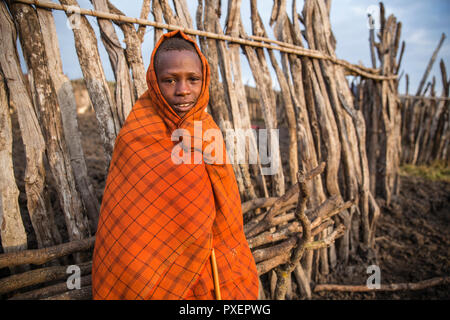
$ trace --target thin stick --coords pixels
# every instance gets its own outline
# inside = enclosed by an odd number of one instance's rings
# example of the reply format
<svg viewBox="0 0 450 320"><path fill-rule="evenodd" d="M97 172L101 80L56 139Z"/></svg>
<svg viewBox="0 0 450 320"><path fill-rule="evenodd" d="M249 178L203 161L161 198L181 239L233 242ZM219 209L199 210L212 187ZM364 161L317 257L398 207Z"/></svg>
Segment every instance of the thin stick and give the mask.
<svg viewBox="0 0 450 320"><path fill-rule="evenodd" d="M218 275L217 265L214 248L213 247L211 254L211 258L212 270L214 282L214 288L215 292L216 300L222 300L221 297L220 287Z"/></svg>
<svg viewBox="0 0 450 320"><path fill-rule="evenodd" d="M55 267L41 268L14 275L0 279L0 295L16 290L34 285L53 281L63 279L67 277L67 266L53 266ZM82 275L90 273L92 268L92 262L86 262L78 265L80 269Z"/></svg>
<svg viewBox="0 0 450 320"><path fill-rule="evenodd" d="M449 101L450 99L450 98L446 97L438 97L426 96L404 95L399 95L397 96L401 99L411 99L424 100L428 100L445 101Z"/></svg>
<svg viewBox="0 0 450 320"><path fill-rule="evenodd" d="M413 283L408 283L386 284L381 285L379 289L374 289L370 288L365 285L349 285L327 284L319 284L314 288L314 292L324 291L357 292L383 291L389 291L412 290L421 290L430 287L450 283L450 277L437 277Z"/></svg>
<svg viewBox="0 0 450 320"><path fill-rule="evenodd" d="M28 250L16 252L0 254L0 268L17 266L24 264L30 264L41 265L51 260L77 252L89 250L94 246L95 240L95 236L80 240L73 241L55 246L45 248Z"/></svg>
<svg viewBox="0 0 450 320"><path fill-rule="evenodd" d="M423 75L420 83L415 95L418 96L424 95L422 91L427 79L439 51L446 37L445 33L442 33L440 40L437 47L435 49L429 61L426 69Z"/></svg>

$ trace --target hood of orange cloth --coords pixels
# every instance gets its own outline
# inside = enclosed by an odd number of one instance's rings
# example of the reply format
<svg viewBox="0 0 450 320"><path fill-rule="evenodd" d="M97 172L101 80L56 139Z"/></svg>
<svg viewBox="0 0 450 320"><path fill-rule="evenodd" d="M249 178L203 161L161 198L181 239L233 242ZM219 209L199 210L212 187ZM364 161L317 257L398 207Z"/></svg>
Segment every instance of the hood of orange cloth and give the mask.
<svg viewBox="0 0 450 320"><path fill-rule="evenodd" d="M158 107L158 112L164 120L170 129L174 130L174 129L179 127L185 119L189 119L190 122L205 120L206 111L205 110L209 100L210 69L207 60L198 47L195 41L180 30L176 30L163 35L156 44L151 56L151 61L146 75L146 79L150 96L154 98L153 103ZM202 66L203 80L201 92L196 104L182 119L167 102L163 96L158 85L156 73L155 74L154 59L155 55L162 42L169 38L179 36L180 36L193 44L200 58Z"/></svg>
<svg viewBox="0 0 450 320"><path fill-rule="evenodd" d="M243 232L243 221L239 191L231 164L189 163L175 164L171 157L176 141L172 141L172 132L181 127L189 136L196 132L194 122L202 123L202 131L213 129L220 131L210 115L205 110L208 101L209 69L207 61L196 46L203 65L203 88L195 106L181 119L164 99L158 87L153 65L154 54L164 39L178 35L195 44L190 38L178 30L164 35L155 47L147 74L148 90L141 96L133 107L116 139L104 191L96 235L92 271L92 294L94 299L214 299L214 287L209 259L212 246L215 250L223 299L256 299L258 292L258 278L254 261ZM226 148L221 135L222 148ZM201 133L196 138L201 139Z"/></svg>

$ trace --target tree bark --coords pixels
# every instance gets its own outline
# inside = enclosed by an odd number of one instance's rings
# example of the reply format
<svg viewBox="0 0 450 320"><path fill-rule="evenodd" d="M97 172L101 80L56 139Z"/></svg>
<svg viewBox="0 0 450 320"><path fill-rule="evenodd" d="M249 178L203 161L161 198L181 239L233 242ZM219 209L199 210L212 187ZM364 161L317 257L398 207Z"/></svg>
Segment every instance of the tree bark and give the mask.
<svg viewBox="0 0 450 320"><path fill-rule="evenodd" d="M262 48L257 49L244 46L243 49L248 61L260 95L260 101L264 116L265 126L269 133L268 135L267 144L270 148L271 155L270 158L270 171L272 183L272 195L277 196L282 196L285 192L285 185L284 176L277 137L273 137L270 133L277 129L276 111L275 107L276 101L272 87L269 70L264 56L264 52ZM258 36L262 35L261 23L255 0L251 2L251 14L253 34ZM241 23L240 30L240 36L247 39L247 36Z"/></svg>
<svg viewBox="0 0 450 320"><path fill-rule="evenodd" d="M286 116L289 136L289 148L288 152L289 156L288 165L289 163L289 180L292 185L296 184L297 180L296 176L299 169L298 154L297 131L297 127L295 115L295 112L287 77L278 64L272 49L268 50L271 63L274 69L280 86L285 115ZM282 25L286 21L287 17L285 5L284 0L279 8L278 23ZM261 27L264 37L267 37L267 34L262 23L261 22Z"/></svg>
<svg viewBox="0 0 450 320"><path fill-rule="evenodd" d="M250 122L242 118L242 113L248 114L248 107L246 103L245 90L241 80L240 67L236 53L236 49L239 50L237 46L228 47L224 41L217 41L219 63L219 67L221 72L223 86L225 93L226 102L233 124L236 142L232 150L227 150L234 153L232 158L237 168L241 173L244 186L244 199L253 199L257 197L250 175L248 160L245 158L241 161L237 161L240 156L250 156L250 152L257 152L256 144L252 131L249 139L250 145L248 145L245 135L246 130L251 130ZM214 32L220 34L224 34L219 21L220 17L216 14L215 16L207 16L208 24L214 28ZM229 10L234 10L239 9L239 3L234 3L230 0ZM227 25L234 24L234 28L238 28L238 23L232 22L227 20ZM208 3L207 8L211 5L213 7L220 4ZM226 29L234 34L239 30ZM230 13L227 18L237 17Z"/></svg>
<svg viewBox="0 0 450 320"><path fill-rule="evenodd" d="M89 285L88 286L82 287L80 289L68 291L64 293L56 295L43 299L44 300L92 300L92 287L93 286Z"/></svg>
<svg viewBox="0 0 450 320"><path fill-rule="evenodd" d="M441 37L437 46L433 52L432 56L431 56L426 69L418 86L418 88L415 95L418 96L422 95L423 88L425 84L432 67L437 57L437 55L446 37L445 33L442 33Z"/></svg>
<svg viewBox="0 0 450 320"><path fill-rule="evenodd" d="M49 69L53 71L49 74L56 92L60 109L65 139L68 149L76 183L77 189L79 192L90 221L91 230L96 230L98 219L100 205L95 193L90 179L88 175L84 153L81 142L81 136L78 125L77 114L77 108L71 83L68 77L64 75L56 31L55 23L51 11L44 9L37 8L37 12L43 37L46 53L48 57L48 61Z"/></svg>
<svg viewBox="0 0 450 320"><path fill-rule="evenodd" d="M366 285L349 285L327 284L319 284L314 288L314 292L327 291L354 292L390 291L413 290L422 290L434 286L448 284L450 281L450 277L437 277L413 283L404 283L382 284L379 289L370 288Z"/></svg>
<svg viewBox="0 0 450 320"><path fill-rule="evenodd" d="M398 192L399 186L398 170L400 161L401 140L399 131L401 126L401 115L399 109L398 101L394 87L393 80L389 80L381 82L381 114L382 123L385 134L385 139L382 144L381 161L382 167L380 179L381 183L381 191L388 205L391 201L392 196ZM391 58L394 41L394 36L396 25L396 18L392 15L386 20L383 15L382 22L385 21L382 25L383 32L380 36L380 42L378 47L379 51L379 55L381 62L381 71L383 75L387 75L392 74L391 65ZM380 3L381 11L384 11L384 7Z"/></svg>
<svg viewBox="0 0 450 320"><path fill-rule="evenodd" d="M3 48L0 52L0 62L3 75L6 82L10 106L14 109L17 114L26 157L26 166L24 178L28 212L34 229L39 247L44 247L53 245L61 242L61 237L55 225L51 210L48 210L45 200L46 199L45 184L45 172L43 160L45 153L45 143L30 96L28 92L19 62L16 46L16 31L12 20L8 12L5 1L0 4L0 11L1 17L0 22L1 30L0 35Z"/></svg>
<svg viewBox="0 0 450 320"><path fill-rule="evenodd" d="M0 268L7 267L11 267L26 264L42 265L50 261L73 253L87 250L93 248L95 241L95 237L91 237L86 239L73 241L55 246L40 249L28 250L24 250L19 252L15 252L0 254Z"/></svg>
<svg viewBox="0 0 450 320"><path fill-rule="evenodd" d="M72 292L79 292L78 288L72 291L68 291L67 282L63 282L57 284L38 289L23 293L17 294L7 300L34 300L50 298L58 295L65 294ZM80 278L80 282L81 288L79 289L83 289L85 287L90 286L92 282L91 279L91 275L87 275ZM89 287L91 291L93 288Z"/></svg>
<svg viewBox="0 0 450 320"><path fill-rule="evenodd" d="M151 11L154 18L154 21L159 23L163 23L163 18L161 4L160 6L159 0L153 0L152 3L152 11ZM156 44L164 32L162 29L158 28L154 28L154 43Z"/></svg>
<svg viewBox="0 0 450 320"><path fill-rule="evenodd" d="M192 29L193 25L192 22L187 5L186 0L173 0L174 8L175 8L175 12L177 16L180 20L183 26L187 28Z"/></svg>
<svg viewBox="0 0 450 320"><path fill-rule="evenodd" d="M90 235L89 225L79 194L76 189L75 182L62 127L62 121L57 96L50 77L50 71L47 63L48 59L40 26L36 11L31 6L17 3L13 3L9 6L19 29L20 39L28 70L32 70L33 82L32 90L39 115L42 130L45 138L50 169L56 184L56 188L60 204L65 218L68 235L70 240L83 239ZM83 257L77 257L78 261Z"/></svg>
<svg viewBox="0 0 450 320"><path fill-rule="evenodd" d="M68 19L73 19L74 23L72 29L74 36L76 49L80 65L89 94L100 128L100 134L102 139L105 152L106 164L107 169L110 163L116 137L120 129L120 123L116 106L109 89L99 55L96 36L86 17L76 13L76 8L80 8L76 0L59 0L62 4L72 6L74 13L70 14L66 13Z"/></svg>
<svg viewBox="0 0 450 320"><path fill-rule="evenodd" d="M227 140L227 132L234 131L232 119L226 103L227 99L225 92L225 85L219 80L220 50L220 41L212 39L205 39L200 37L200 42L203 53L206 57L210 66L210 74L211 78L210 85L210 99L208 107L214 119ZM199 0L196 17L197 21L197 27L201 30L215 32L217 27L216 22L219 17L216 10L217 6L215 2ZM244 179L240 166L233 161L233 167L241 197L246 194ZM235 138L232 134L230 138Z"/></svg>
<svg viewBox="0 0 450 320"><path fill-rule="evenodd" d="M2 247L5 252L10 252L23 250L27 248L27 235L22 220L18 201L19 191L15 181L12 157L12 130L7 92L3 73L0 66L0 207L1 243Z"/></svg>
<svg viewBox="0 0 450 320"><path fill-rule="evenodd" d="M16 290L38 284L58 280L63 279L67 277L67 266L57 266L51 267L37 269L14 275L0 279L0 295ZM87 262L79 265L81 274L83 275L91 273L92 266L92 262Z"/></svg>
<svg viewBox="0 0 450 320"><path fill-rule="evenodd" d="M140 18L141 19L148 19L148 16L150 12L151 7L150 6L150 0L143 0L142 3ZM144 37L146 32L146 26L144 25L139 25L138 27L137 34L139 39L141 43L144 41ZM153 1L154 3L158 1Z"/></svg>
<svg viewBox="0 0 450 320"><path fill-rule="evenodd" d="M101 39L108 54L109 58L115 78L115 102L117 109L117 114L120 126L122 126L131 110L135 102L135 98L129 71L129 67L127 63L124 50L120 43L112 22L109 20L98 18L97 19L100 31ZM95 10L106 12L109 12L107 0L91 0Z"/></svg>
<svg viewBox="0 0 450 320"><path fill-rule="evenodd" d="M132 77L134 86L135 100L137 100L147 90L146 75L146 70L143 61L141 44L137 33L135 28L133 24L129 23L114 21L114 23L120 27L124 35L124 41L126 45L125 53L127 62L131 69L132 73ZM113 5L108 1L109 11L114 14L121 15L125 15Z"/></svg>

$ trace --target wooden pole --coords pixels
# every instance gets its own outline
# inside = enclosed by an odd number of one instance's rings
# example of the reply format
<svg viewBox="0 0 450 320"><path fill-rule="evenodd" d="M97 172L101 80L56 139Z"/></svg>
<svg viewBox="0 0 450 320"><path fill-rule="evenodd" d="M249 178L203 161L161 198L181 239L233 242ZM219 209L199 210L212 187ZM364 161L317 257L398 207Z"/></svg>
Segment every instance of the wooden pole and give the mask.
<svg viewBox="0 0 450 320"><path fill-rule="evenodd" d="M95 241L95 237L91 237L86 239L73 241L55 246L45 248L29 250L23 250L23 251L0 254L0 268L16 266L26 264L31 264L40 265L60 257L77 252L83 251L93 248Z"/></svg>
<svg viewBox="0 0 450 320"><path fill-rule="evenodd" d="M36 11L32 6L14 2L9 7L19 29L19 36L26 62L29 70L33 70L32 75L33 85L30 86L34 98L42 132L43 132L47 150L47 156L51 172L54 179L59 202L64 214L69 240L79 240L90 236L90 230L86 213L83 207L80 195L77 189L73 171L71 164L62 126L62 120L57 97L50 75L48 60L43 37ZM76 261L80 263L82 258L77 256Z"/></svg>
<svg viewBox="0 0 450 320"><path fill-rule="evenodd" d="M135 99L137 100L147 89L146 76L146 71L143 60L142 55L142 47L139 38L138 34L133 24L116 20L112 20L121 28L124 36L124 41L126 45L125 53L127 62L131 70L134 88ZM108 7L110 12L116 14L120 16L125 16L122 12L114 6L108 0Z"/></svg>
<svg viewBox="0 0 450 320"><path fill-rule="evenodd" d="M418 96L422 95L422 91L427 79L435 60L436 60L437 56L438 53L446 37L445 33L442 33L441 37L438 44L429 60L428 64L420 82L417 90L415 95Z"/></svg>
<svg viewBox="0 0 450 320"><path fill-rule="evenodd" d="M13 275L5 278L0 278L0 295L16 290L38 284L63 279L67 277L67 266L56 266L54 267L50 267L37 269L18 274ZM87 262L79 265L81 275L83 275L91 273L92 266L92 262Z"/></svg>
<svg viewBox="0 0 450 320"><path fill-rule="evenodd" d="M351 292L370 292L389 291L414 290L420 290L428 288L433 286L442 285L450 283L450 277L437 277L413 283L401 283L385 284L381 284L379 289L370 288L366 285L350 285L328 284L319 284L314 287L314 292L328 291Z"/></svg>
<svg viewBox="0 0 450 320"><path fill-rule="evenodd" d="M91 101L100 127L100 133L105 151L106 165L105 172L110 163L116 137L120 129L120 125L117 112L116 105L107 82L99 54L97 40L93 29L86 17L82 15L77 17L78 11L78 5L76 0L59 0L64 4L66 8L72 8L71 10L67 9L66 14L70 19L73 15L76 23L72 28L74 36L77 55L89 95Z"/></svg>
<svg viewBox="0 0 450 320"><path fill-rule="evenodd" d="M0 2L0 23L2 26L0 29L0 38L2 45L2 49L0 52L0 65L9 95L9 103L17 115L26 156L26 166L24 178L28 212L40 247L50 246L61 242L61 237L52 218L51 212L47 207L45 200L47 197L44 186L45 182L44 155L45 157L45 143L33 105L20 65L16 45L16 29L6 6L6 2ZM17 237L22 234L18 230L13 234ZM27 243L24 235L24 240L23 244ZM2 236L2 241L7 241Z"/></svg>
<svg viewBox="0 0 450 320"><path fill-rule="evenodd" d="M72 85L68 77L64 74L56 30L55 22L51 11L37 7L37 12L48 60L49 69L53 71L49 74L56 92L60 109L64 134L68 149L76 183L79 192L90 221L91 230L95 230L97 226L99 211L100 206L95 194L90 177L88 175L84 152L82 146L77 117L77 108Z"/></svg>
<svg viewBox="0 0 450 320"><path fill-rule="evenodd" d="M135 96L133 91L129 68L125 55L125 51L122 47L111 20L97 18L97 22L100 29L100 37L107 52L115 78L115 89L114 91L117 116L119 121L121 127L125 121L135 102ZM90 0L96 10L100 10L105 12L109 11L107 0Z"/></svg>
<svg viewBox="0 0 450 320"><path fill-rule="evenodd" d="M9 252L22 250L27 248L27 237L20 213L18 200L19 192L14 175L12 153L12 144L13 140L10 113L5 81L0 67L0 159L0 220L2 221L1 234L1 244L5 251Z"/></svg>

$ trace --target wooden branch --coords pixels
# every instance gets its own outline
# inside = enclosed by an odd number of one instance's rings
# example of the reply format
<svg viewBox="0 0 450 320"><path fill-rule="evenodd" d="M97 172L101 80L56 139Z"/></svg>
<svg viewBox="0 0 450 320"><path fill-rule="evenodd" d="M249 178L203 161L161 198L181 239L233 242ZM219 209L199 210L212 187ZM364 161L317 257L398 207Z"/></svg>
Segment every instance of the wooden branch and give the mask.
<svg viewBox="0 0 450 320"><path fill-rule="evenodd" d="M315 176L314 171L317 175L323 170L324 166L322 162L322 167L320 172L315 169L311 171L309 175L305 174L304 172L300 171L298 175L298 179L300 190L299 199L295 213L297 218L300 222L302 226L302 232L301 241L295 249L291 256L291 260L288 266L290 272L292 272L295 267L298 263L303 254L306 244L310 241L312 237L311 228L311 223L307 216L305 212L306 208L306 204L310 196L310 192L306 185L306 181L310 179Z"/></svg>
<svg viewBox="0 0 450 320"><path fill-rule="evenodd" d="M446 37L445 33L442 33L440 40L431 57L429 61L426 69L419 84L418 88L415 95L418 96L422 95L422 90L426 82L428 76L430 72L439 51Z"/></svg>
<svg viewBox="0 0 450 320"><path fill-rule="evenodd" d="M83 150L77 116L77 107L72 85L69 79L63 72L62 62L56 28L55 21L52 12L49 10L38 8L36 9L48 59L48 68L53 71L50 74L57 96L61 114L64 134L69 153L71 163L74 173L74 177L90 222L90 226L91 230L96 230L98 222L98 218L100 205L94 191L91 180L88 174L84 151ZM38 247L43 248L55 244L47 241L38 241ZM37 218L30 214L31 219L37 220L32 225L37 225L41 223L41 219ZM62 243L60 239L57 243ZM53 228L57 230L56 225ZM50 230L49 226L46 230Z"/></svg>
<svg viewBox="0 0 450 320"><path fill-rule="evenodd" d="M61 279L68 277L68 275L66 272L68 266L56 266L54 267L42 268L14 275L0 279L0 295L29 286ZM88 262L78 265L80 269L82 275L90 273L92 268L92 262Z"/></svg>
<svg viewBox="0 0 450 320"><path fill-rule="evenodd" d="M135 98L137 99L147 90L146 75L146 70L144 66L142 55L142 46L135 28L133 24L129 23L120 23L120 20L113 20L121 29L124 35L124 42L126 43L126 47L125 51L128 64L132 71L132 76L135 92ZM108 7L110 12L115 15L120 17L125 16L122 12L118 9L108 0Z"/></svg>
<svg viewBox="0 0 450 320"><path fill-rule="evenodd" d="M174 15L170 6L169 1L165 0L157 0L160 4L164 17L164 19L167 23L171 25L175 25L182 26L181 18L176 15Z"/></svg>
<svg viewBox="0 0 450 320"><path fill-rule="evenodd" d="M143 0L141 10L140 19L148 20L147 19L150 12L150 0ZM144 25L139 25L138 27L137 34L139 39L141 43L144 41L144 38L146 30L146 26Z"/></svg>
<svg viewBox="0 0 450 320"><path fill-rule="evenodd" d="M398 60L397 64L396 62L394 73L398 73L398 72L400 69L401 64L405 48L405 41L402 41L402 44ZM399 80L400 82L400 79Z"/></svg>
<svg viewBox="0 0 450 320"><path fill-rule="evenodd" d="M275 299L280 300L284 300L286 295L287 287L287 282L290 277L291 272L293 271L298 264L305 250L305 246L310 240L312 236L311 233L311 224L305 213L306 205L310 193L306 185L307 177L308 176L304 171L300 171L297 178L299 187L299 198L296 210L296 217L299 219L302 226L302 235L297 246L293 251L288 262L276 270L277 276L277 283L275 293ZM314 177L310 173L309 178ZM317 168L311 171L311 172L315 171ZM322 166L322 172L324 167Z"/></svg>
<svg viewBox="0 0 450 320"><path fill-rule="evenodd" d="M316 209L307 210L306 215L310 217L316 217L311 224L312 231L314 236L317 234L318 230L324 230L323 228L324 223L332 223L329 219L335 215L349 208L354 205L354 202L350 201L343 203L336 197L332 197L328 199ZM298 222L292 222L286 227L275 232L266 231L247 239L250 248L254 248L273 242L286 239L288 237L293 233L297 232L301 232L302 228L298 224ZM274 224L269 226L268 228L275 226L277 222L282 222L285 218L279 220L275 217ZM286 216L294 218L293 214L287 214Z"/></svg>
<svg viewBox="0 0 450 320"><path fill-rule="evenodd" d="M299 226L298 222L294 222L276 232L265 232L257 235L256 237L251 238L247 239L250 249L258 247L272 242L276 242L280 240L283 240L287 238L295 232L301 231L301 227Z"/></svg>
<svg viewBox="0 0 450 320"><path fill-rule="evenodd" d="M20 64L17 49L17 38L16 29L6 6L6 2L2 1L0 4L0 19L1 23L0 34L0 41L2 44L2 48L0 56L0 67L5 79L6 86L9 94L9 103L16 113L20 129L20 133L23 143L26 162L25 163L25 172L24 177L27 206L28 211L36 236L38 244L44 246L53 245L60 242L61 238L57 229L51 218L51 210L48 208L45 200L47 196L45 185L45 170L44 166L45 148L45 143L39 123ZM21 233L18 232L14 234L18 239ZM24 243L26 243L26 233L24 232ZM8 229L12 226L4 226ZM6 243L2 245L8 247Z"/></svg>
<svg viewBox="0 0 450 320"><path fill-rule="evenodd" d="M265 242L258 245L259 246L270 243L274 243L280 240L289 239L278 244L266 248L253 250L252 252L255 262L260 262L280 255L291 251L296 245L298 236L302 231L302 227L295 222L278 232L274 233L267 233L265 237L260 240ZM306 244L306 249L310 249L312 250L329 246L335 239L341 235L341 229L339 233L333 232L328 238ZM311 231L312 237L316 236L326 228L334 224L334 221L328 220L317 228ZM255 245L250 248L256 247Z"/></svg>
<svg viewBox="0 0 450 320"><path fill-rule="evenodd" d="M275 268L281 264L285 263L289 259L290 255L289 253L285 253L287 254L280 255L268 260L266 260L257 264L256 266L259 277L260 276L266 273Z"/></svg>
<svg viewBox="0 0 450 320"><path fill-rule="evenodd" d="M295 245L297 241L297 237L296 236L292 236L287 240L282 242L276 245L271 246L264 249L254 250L252 253L256 263L273 258L280 255L282 253L289 253L290 251Z"/></svg>
<svg viewBox="0 0 450 320"><path fill-rule="evenodd" d="M309 280L301 264L299 263L296 267L293 272L299 286L299 290L307 299L311 299L311 290Z"/></svg>
<svg viewBox="0 0 450 320"><path fill-rule="evenodd" d="M1 243L4 250L13 251L23 250L27 248L27 237L24 225L21 217L18 199L19 197L19 190L15 181L12 152L13 148L13 138L7 90L3 74L0 67L0 217L2 221L1 236Z"/></svg>
<svg viewBox="0 0 450 320"><path fill-rule="evenodd" d="M425 100L444 101L450 101L450 98L448 97L438 97L426 96L404 95L399 95L398 97L402 100ZM414 105L416 107L420 105Z"/></svg>
<svg viewBox="0 0 450 320"><path fill-rule="evenodd" d="M99 132L102 139L106 160L106 169L109 165L113 150L116 137L120 129L119 118L118 120L117 109L111 91L107 82L102 63L99 55L97 39L94 30L85 16L81 16L78 27L72 29L75 41L77 55L86 85L100 128ZM67 8L75 8L69 6L74 6L78 7L77 0L59 0ZM65 11L68 17L73 14L73 9Z"/></svg>
<svg viewBox="0 0 450 320"><path fill-rule="evenodd" d="M14 295L13 297L7 300L34 300L47 298L58 295L62 294L68 291L67 284L66 282L62 282L57 284L38 289L18 294ZM92 282L92 278L90 274L80 278L80 287L90 286Z"/></svg>
<svg viewBox="0 0 450 320"><path fill-rule="evenodd" d="M320 284L315 286L314 292L327 291L352 292L361 292L384 291L390 291L413 290L420 290L431 287L439 285L444 285L450 283L450 277L437 277L413 283L381 284L381 287L379 289L375 289L369 288L365 285L350 285L328 284Z"/></svg>
<svg viewBox="0 0 450 320"><path fill-rule="evenodd" d="M371 59L373 69L374 68L376 68L376 62L375 50L374 42L375 36L374 29L375 31L374 24L374 19L371 14L368 14L369 22L370 26L369 37L369 44Z"/></svg>
<svg viewBox="0 0 450 320"><path fill-rule="evenodd" d="M244 85L243 86L239 54L240 46L232 43L228 47L225 41L216 41L219 57L219 66L222 76L222 82L230 116L234 128L241 128L247 130L251 129L250 119L243 115L248 113L248 108ZM249 170L250 166L246 163L240 163L236 166L236 172L240 173L244 188L240 190L241 194L247 199L252 199L256 198L256 194ZM258 155L256 141L253 135L250 135L250 146L246 145L236 144L234 152L237 154L248 154L246 150L250 147L251 153ZM216 33L223 34L222 28L219 22L220 18L216 10L215 17L211 16L207 16L207 24L213 26ZM235 1L230 1L229 9L233 11L237 10L239 13L239 7ZM210 1L206 7L208 9L211 5L215 8L220 5L220 2L216 4ZM234 16L230 11L227 17L230 19ZM232 24L231 20L226 22L227 25Z"/></svg>
<svg viewBox="0 0 450 320"><path fill-rule="evenodd" d="M263 208L272 206L279 198L277 197L270 197L268 198L259 198L247 201L242 204L242 210L243 214L247 213L248 212L259 208Z"/></svg>
<svg viewBox="0 0 450 320"><path fill-rule="evenodd" d="M247 238L254 236L259 233L267 229L271 224L273 219L279 211L281 207L291 200L293 200L295 195L297 194L299 189L298 184L294 184L283 196L277 198L277 200L273 204L269 210L265 215L258 216L252 223L247 225L247 228L244 228L245 232Z"/></svg>
<svg viewBox="0 0 450 320"><path fill-rule="evenodd" d="M449 93L449 81L447 78L447 73L444 60L442 59L441 58L440 63L441 77L443 88L443 96L448 97Z"/></svg>
<svg viewBox="0 0 450 320"><path fill-rule="evenodd" d="M293 235L302 232L302 228L297 221L288 223L288 225L274 232L267 231L260 234L252 238L248 239L248 244L251 249L259 247L270 243L274 243L279 241L284 240ZM314 237L326 228L334 224L334 221L328 218L326 219L320 220L320 226L317 222L316 225L312 230L312 236Z"/></svg>
<svg viewBox="0 0 450 320"><path fill-rule="evenodd" d="M24 264L33 264L40 265L57 258L70 254L90 249L94 246L95 240L95 236L86 239L74 241L51 247L41 249L29 250L11 253L5 253L0 255L0 268L17 266Z"/></svg>
<svg viewBox="0 0 450 320"><path fill-rule="evenodd" d="M316 241L309 242L305 244L305 248L309 250L316 250L322 248L328 247L339 237L343 235L345 230L345 225L341 224L328 236L326 238Z"/></svg>
<svg viewBox="0 0 450 320"><path fill-rule="evenodd" d="M88 286L77 289L71 290L61 294L53 296L43 299L44 300L92 300L92 288L91 286Z"/></svg>
<svg viewBox="0 0 450 320"><path fill-rule="evenodd" d="M90 232L86 212L83 206L80 194L77 188L66 142L69 137L65 137L62 125L62 119L57 96L50 75L52 71L48 63L49 58L45 49L44 39L36 10L31 6L13 2L9 6L19 32L19 37L28 70L33 70L30 74L33 83L30 87L35 105L39 118L40 127L43 133L46 145L46 151L49 167L55 183L54 185L61 209L64 213L67 231L70 240L77 240L90 236Z"/></svg>
<svg viewBox="0 0 450 320"><path fill-rule="evenodd" d="M319 206L315 208L306 210L306 214L311 220L320 217L329 217L347 208L352 205L355 201L350 201L343 204L341 199L337 196L332 196L326 200ZM294 218L294 214L289 214L285 217L277 217L281 214L294 208L298 200L297 198L293 197L287 200L274 211L274 217L269 225L266 226L266 230L271 227L279 224L283 220ZM262 208L266 206L274 205L279 198L274 197L272 198L260 198L248 201L243 204L243 211L247 212L250 209ZM255 218L245 223L244 228L246 233L257 225L261 221L262 221L269 212L266 212L259 215ZM313 224L318 225L316 224L323 220L314 221ZM293 186L298 191L298 187Z"/></svg>
<svg viewBox="0 0 450 320"><path fill-rule="evenodd" d="M330 218L340 212L349 208L354 205L354 201L348 201L346 202L338 205L331 210L323 212L327 212L323 215L319 216L314 220L312 221L311 226L313 229L317 227L325 220Z"/></svg>
<svg viewBox="0 0 450 320"><path fill-rule="evenodd" d="M125 51L122 47L112 21L103 19L96 19L100 30L100 37L108 55L115 78L115 89L114 91L116 110L120 126L122 126L131 110L135 102L135 97L130 75L129 66L127 62ZM107 0L90 0L96 10L100 10L105 12L109 11Z"/></svg>
<svg viewBox="0 0 450 320"><path fill-rule="evenodd" d="M172 0L172 1L174 5L176 15L180 21L183 27L192 29L193 27L192 21L187 5L186 0Z"/></svg>
<svg viewBox="0 0 450 320"><path fill-rule="evenodd" d="M153 0L152 3L152 8L151 12L153 16L153 20L158 23L162 23L163 21L163 15L161 5L160 6L159 0ZM158 28L154 28L154 43L156 44L161 37L164 32L163 30ZM142 26L141 24L138 26Z"/></svg>
<svg viewBox="0 0 450 320"><path fill-rule="evenodd" d="M299 186L297 182L282 196L277 199L269 210L266 215L258 217L256 220L257 223L252 226L248 226L245 232L247 238L254 236L272 226L274 218L279 211L280 207L291 201L298 192L299 190ZM323 162L305 175L305 181L309 181L314 177L320 174L324 170L325 166L325 162Z"/></svg>

